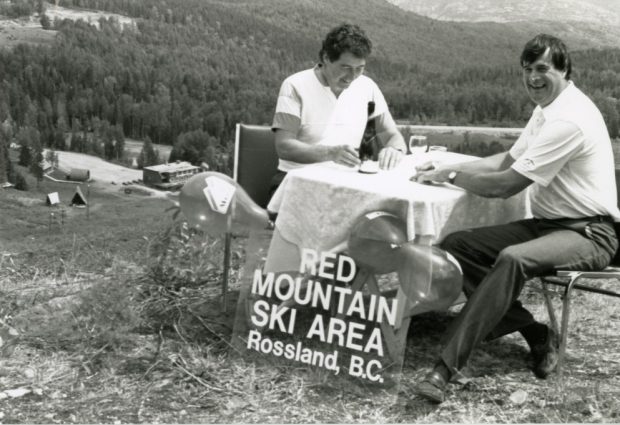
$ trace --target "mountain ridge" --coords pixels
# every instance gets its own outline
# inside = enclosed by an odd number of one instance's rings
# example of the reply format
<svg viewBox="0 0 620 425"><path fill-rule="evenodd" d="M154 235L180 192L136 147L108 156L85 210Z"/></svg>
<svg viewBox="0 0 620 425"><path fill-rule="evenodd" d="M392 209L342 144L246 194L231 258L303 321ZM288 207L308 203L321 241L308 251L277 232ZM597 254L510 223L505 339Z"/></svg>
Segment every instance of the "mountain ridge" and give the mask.
<svg viewBox="0 0 620 425"><path fill-rule="evenodd" d="M406 11L444 22L448 21L461 24L465 22L486 25L490 23L500 23L516 31L545 32L554 34L578 48L587 47L605 48L620 46L620 2L613 3L602 0L567 0L559 4L550 0L524 0L518 3L507 0L469 0L465 2L453 0L435 0L431 3L424 0L385 0Z"/></svg>
<svg viewBox="0 0 620 425"><path fill-rule="evenodd" d="M511 0L469 0L465 2L458 0L435 0L431 2L424 0L385 0L407 11L440 20L476 22L490 21L495 22L509 22L537 20L564 22L583 22L611 24L620 24L620 4L598 0L565 0L561 3L550 0L526 0L516 3Z"/></svg>

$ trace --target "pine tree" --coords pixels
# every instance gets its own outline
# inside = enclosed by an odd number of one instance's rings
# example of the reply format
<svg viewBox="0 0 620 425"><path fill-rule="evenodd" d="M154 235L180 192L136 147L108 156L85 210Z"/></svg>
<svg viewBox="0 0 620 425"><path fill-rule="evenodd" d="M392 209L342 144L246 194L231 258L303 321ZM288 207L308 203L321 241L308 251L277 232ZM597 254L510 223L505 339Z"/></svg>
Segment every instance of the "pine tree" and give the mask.
<svg viewBox="0 0 620 425"><path fill-rule="evenodd" d="M32 156L30 148L27 144L22 144L20 150L20 152L18 164L19 165L26 167L30 166L32 160Z"/></svg>
<svg viewBox="0 0 620 425"><path fill-rule="evenodd" d="M9 161L6 139L4 136L4 132L0 128L0 184L4 183L8 181L8 171L7 164L10 160Z"/></svg>
<svg viewBox="0 0 620 425"><path fill-rule="evenodd" d="M117 161L123 161L125 154L124 150L125 142L125 138L122 127L121 125L117 124L112 129L112 137L114 140L114 150Z"/></svg>
<svg viewBox="0 0 620 425"><path fill-rule="evenodd" d="M45 159L52 167L56 167L58 165L56 165L58 160L57 158L57 154L54 150L50 149L48 150L47 150L45 155Z"/></svg>
<svg viewBox="0 0 620 425"><path fill-rule="evenodd" d="M160 163L159 154L154 148L153 144L150 138L147 136L145 140L138 159L138 168L142 169L142 168L147 166L156 165Z"/></svg>
<svg viewBox="0 0 620 425"><path fill-rule="evenodd" d="M30 165L30 171L37 180L37 188L44 177L44 171L42 166L43 158L42 150L40 146L35 146L34 151L35 151Z"/></svg>

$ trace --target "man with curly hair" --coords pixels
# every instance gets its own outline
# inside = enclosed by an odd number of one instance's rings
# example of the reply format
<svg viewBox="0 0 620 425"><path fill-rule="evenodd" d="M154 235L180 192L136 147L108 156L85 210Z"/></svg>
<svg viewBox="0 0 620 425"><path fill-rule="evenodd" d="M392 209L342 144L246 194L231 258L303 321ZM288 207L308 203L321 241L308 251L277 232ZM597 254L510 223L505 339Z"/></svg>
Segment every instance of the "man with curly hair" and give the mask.
<svg viewBox="0 0 620 425"><path fill-rule="evenodd" d="M405 153L405 144L388 109L385 99L375 82L363 74L366 66L366 61L372 50L372 44L360 26L345 23L333 28L323 41L318 64L312 68L297 73L286 78L280 88L272 128L275 132L276 148L279 158L278 172L271 183L273 193L288 171L307 164L329 161L352 167L359 164L358 148L368 119L368 102L374 102L375 108L370 118L375 119L378 136L383 146L378 155L379 166L383 169L390 169L397 165Z"/></svg>

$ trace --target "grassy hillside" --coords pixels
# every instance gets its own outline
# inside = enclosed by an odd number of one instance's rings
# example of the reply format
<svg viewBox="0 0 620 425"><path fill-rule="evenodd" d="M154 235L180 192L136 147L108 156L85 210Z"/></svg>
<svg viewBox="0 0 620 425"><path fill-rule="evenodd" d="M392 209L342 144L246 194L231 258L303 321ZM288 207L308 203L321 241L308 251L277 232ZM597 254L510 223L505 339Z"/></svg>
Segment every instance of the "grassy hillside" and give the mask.
<svg viewBox="0 0 620 425"><path fill-rule="evenodd" d="M414 384L429 371L440 345L439 339L454 313L430 313L412 318L400 390L396 396L368 394L358 388L334 388L326 378L304 367L293 367L284 364L265 367L238 359L229 345L239 284L239 262L244 256L245 238L236 239L233 248L234 265L227 313L222 311L219 295L222 243L174 225L165 201L105 192L94 194L90 220L82 209L67 211L65 224L48 224L49 212L67 208L65 199L72 189L45 182L40 189L27 193L0 189L0 320L2 371L0 409L6 423L270 423L412 423L416 422L505 423L615 422L618 418L619 370L616 354L620 344L614 322L619 316L617 304L604 297L580 293L574 296L566 379L536 380L528 367L528 352L521 337L511 336L480 346L467 369L473 380L463 388L450 385L450 401L436 407L415 396ZM542 297L528 288L521 299L541 321L546 319ZM43 204L45 192L59 190L65 206L50 209ZM6 322L15 328L19 335L7 338Z"/></svg>
<svg viewBox="0 0 620 425"><path fill-rule="evenodd" d="M482 32L479 26L465 24L457 25L435 21L412 13L405 12L381 0L372 0L314 1L261 0L257 1L235 1L217 4L222 9L232 13L238 20L245 16L256 25L272 25L278 29L273 35L282 34L284 38L293 33L303 36L309 45L314 45L317 53L322 39L328 29L343 21L355 22L367 30L376 47L376 58L396 64L403 64L436 70L445 67L454 67L476 64L480 53L479 45L489 49L485 55L494 63L505 63L513 59L510 51L526 38L514 31L501 31L502 25L492 25ZM305 60L316 61L316 53ZM251 23L246 31L254 31Z"/></svg>

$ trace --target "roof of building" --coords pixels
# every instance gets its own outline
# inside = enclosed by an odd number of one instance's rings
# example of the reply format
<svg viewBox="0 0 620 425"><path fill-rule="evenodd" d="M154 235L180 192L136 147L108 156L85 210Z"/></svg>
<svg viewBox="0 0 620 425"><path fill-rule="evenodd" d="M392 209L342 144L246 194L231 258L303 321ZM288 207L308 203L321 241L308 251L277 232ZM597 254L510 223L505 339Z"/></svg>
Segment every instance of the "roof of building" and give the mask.
<svg viewBox="0 0 620 425"><path fill-rule="evenodd" d="M175 172L193 170L199 168L193 165L188 162L183 162L164 164L157 165L144 167L145 170L149 170L154 171L159 173L166 172Z"/></svg>

